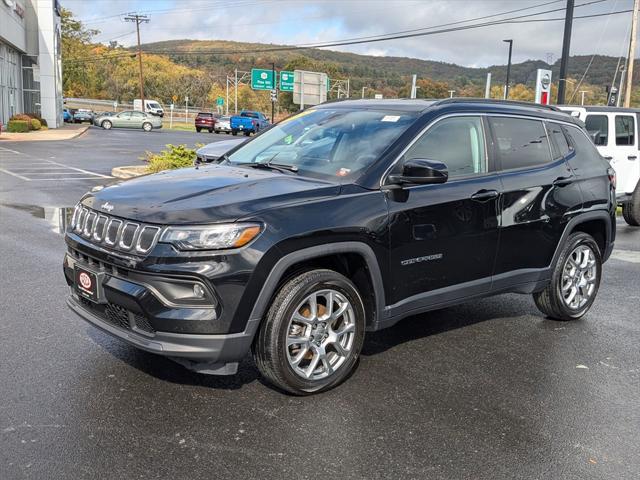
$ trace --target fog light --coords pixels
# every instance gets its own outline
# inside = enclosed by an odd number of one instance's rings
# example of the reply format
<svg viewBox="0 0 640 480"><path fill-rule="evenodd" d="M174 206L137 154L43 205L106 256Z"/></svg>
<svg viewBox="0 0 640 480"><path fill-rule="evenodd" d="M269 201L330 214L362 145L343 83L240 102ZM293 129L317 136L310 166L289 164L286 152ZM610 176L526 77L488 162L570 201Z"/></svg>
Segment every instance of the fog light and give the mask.
<svg viewBox="0 0 640 480"><path fill-rule="evenodd" d="M205 293L206 293L203 287L199 284L194 284L193 289L193 293L195 298L197 298L201 299L205 297Z"/></svg>

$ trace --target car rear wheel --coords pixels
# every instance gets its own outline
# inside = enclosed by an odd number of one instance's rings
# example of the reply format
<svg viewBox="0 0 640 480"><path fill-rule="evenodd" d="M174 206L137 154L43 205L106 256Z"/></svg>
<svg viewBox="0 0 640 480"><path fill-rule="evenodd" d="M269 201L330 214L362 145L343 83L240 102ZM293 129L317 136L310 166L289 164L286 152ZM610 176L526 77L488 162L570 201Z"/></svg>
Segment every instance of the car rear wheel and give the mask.
<svg viewBox="0 0 640 480"><path fill-rule="evenodd" d="M112 122L108 120L104 120L101 124L101 127L104 129L108 130L112 128Z"/></svg>
<svg viewBox="0 0 640 480"><path fill-rule="evenodd" d="M219 134L220 132L220 131L216 129L215 131L214 129L215 134Z"/></svg>
<svg viewBox="0 0 640 480"><path fill-rule="evenodd" d="M640 226L640 181L635 189L630 201L623 204L622 209L623 217L626 223L631 226Z"/></svg>
<svg viewBox="0 0 640 480"><path fill-rule="evenodd" d="M551 281L543 291L534 294L534 300L539 310L549 317L560 320L575 320L580 318L589 310L595 299L599 288L602 269L602 262L599 248L592 236L582 232L577 232L570 235L561 252L552 274Z"/></svg>
<svg viewBox="0 0 640 480"><path fill-rule="evenodd" d="M273 301L252 347L255 362L263 376L274 385L295 395L306 395L327 390L341 383L353 370L357 363L364 339L365 313L363 302L355 285L343 275L331 270L318 269L301 273L285 283Z"/></svg>
<svg viewBox="0 0 640 480"><path fill-rule="evenodd" d="M147 122L146 122L144 123L143 123L142 127L145 132L149 132L151 131L153 127L151 123Z"/></svg>
<svg viewBox="0 0 640 480"><path fill-rule="evenodd" d="M231 132L233 136L237 136L238 132L237 130L232 130L232 132Z"/></svg>
<svg viewBox="0 0 640 480"><path fill-rule="evenodd" d="M209 133L213 133L213 129L208 129L208 131Z"/></svg>

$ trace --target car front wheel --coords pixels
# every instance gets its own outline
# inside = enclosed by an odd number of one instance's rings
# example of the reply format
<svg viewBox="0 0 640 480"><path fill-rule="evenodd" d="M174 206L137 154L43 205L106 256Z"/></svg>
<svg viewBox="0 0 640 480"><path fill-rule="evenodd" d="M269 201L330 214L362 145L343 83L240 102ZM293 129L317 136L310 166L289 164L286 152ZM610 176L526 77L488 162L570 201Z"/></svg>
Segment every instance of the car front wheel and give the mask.
<svg viewBox="0 0 640 480"><path fill-rule="evenodd" d="M108 130L112 128L112 122L108 120L104 120L101 125L103 129L104 129Z"/></svg>
<svg viewBox="0 0 640 480"><path fill-rule="evenodd" d="M146 122L144 123L143 123L142 127L145 132L149 132L151 131L153 127L151 123L147 122Z"/></svg>
<svg viewBox="0 0 640 480"><path fill-rule="evenodd" d="M599 288L602 269L602 262L599 248L592 236L582 232L577 232L570 235L562 250L552 273L551 281L543 291L534 294L534 300L538 309L548 317L560 320L576 320L580 318L589 310L595 299Z"/></svg>
<svg viewBox="0 0 640 480"><path fill-rule="evenodd" d="M364 339L365 319L364 305L357 289L351 281L335 271L320 269L302 273L286 282L274 299L252 347L254 359L262 375L277 387L297 395L306 395L327 390L341 383L353 370L357 363Z"/></svg>

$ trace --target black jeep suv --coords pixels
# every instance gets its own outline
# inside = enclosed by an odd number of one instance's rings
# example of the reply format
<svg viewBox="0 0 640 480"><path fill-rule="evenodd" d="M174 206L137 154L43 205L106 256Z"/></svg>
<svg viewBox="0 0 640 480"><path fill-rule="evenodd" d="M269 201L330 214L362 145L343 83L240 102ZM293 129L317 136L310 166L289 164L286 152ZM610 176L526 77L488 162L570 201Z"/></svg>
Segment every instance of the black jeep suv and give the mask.
<svg viewBox="0 0 640 480"><path fill-rule="evenodd" d="M547 316L562 320L580 319L590 308L598 291L602 265L612 251L615 234L615 177L578 121L552 108L511 102L455 99L435 102L418 100L344 101L317 106L290 117L226 155L222 163L159 173L92 191L80 199L66 236L65 277L71 288L67 305L85 320L136 347L169 357L194 370L214 374L234 374L240 361L250 350L260 371L272 384L299 395L330 389L344 379L356 365L366 332L390 327L404 317L478 298L505 292L533 293L537 307Z"/></svg>

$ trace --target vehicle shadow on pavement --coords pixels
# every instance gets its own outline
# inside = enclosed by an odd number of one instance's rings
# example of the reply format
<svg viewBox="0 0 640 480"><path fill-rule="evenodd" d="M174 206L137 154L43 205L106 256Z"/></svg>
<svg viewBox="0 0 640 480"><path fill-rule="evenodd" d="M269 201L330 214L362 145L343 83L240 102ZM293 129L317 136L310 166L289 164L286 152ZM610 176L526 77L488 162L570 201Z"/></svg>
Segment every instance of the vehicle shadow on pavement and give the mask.
<svg viewBox="0 0 640 480"><path fill-rule="evenodd" d="M245 385L259 380L259 373L253 364L250 356L245 357L239 365L237 374L228 376L208 375L193 372L165 357L147 352L114 339L94 328L87 328L87 333L93 342L115 358L142 372L160 380L178 384L230 390L238 389Z"/></svg>
<svg viewBox="0 0 640 480"><path fill-rule="evenodd" d="M528 314L534 314L538 311L529 307L527 303L529 299L518 295L506 295L478 301L478 300L456 306L433 311L409 317L389 328L374 332L367 332L361 355L368 356L379 354L404 343L444 333L449 331L466 327L483 322L506 317L517 317Z"/></svg>

